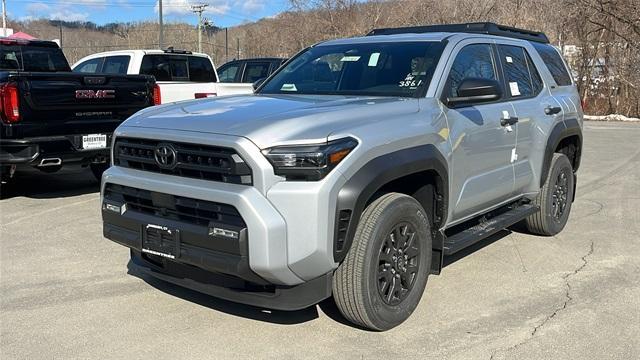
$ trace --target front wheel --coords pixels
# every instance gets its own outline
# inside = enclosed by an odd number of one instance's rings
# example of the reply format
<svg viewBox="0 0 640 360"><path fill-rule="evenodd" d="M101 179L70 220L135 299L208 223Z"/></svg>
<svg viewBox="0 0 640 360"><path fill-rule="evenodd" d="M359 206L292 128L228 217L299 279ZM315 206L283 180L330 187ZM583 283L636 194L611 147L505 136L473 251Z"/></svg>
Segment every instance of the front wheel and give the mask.
<svg viewBox="0 0 640 360"><path fill-rule="evenodd" d="M366 328L381 331L390 329L404 322L416 308L424 291L430 269L432 252L432 242L429 222L426 212L414 198L403 194L391 193L382 196L370 204L363 213L358 225L351 248L344 261L337 269L333 281L333 296L340 311L349 321Z"/></svg>
<svg viewBox="0 0 640 360"><path fill-rule="evenodd" d="M535 234L540 235L552 236L558 234L565 226L568 220L573 200L575 182L572 165L566 155L559 153L554 153L546 181L534 203L540 207L540 211L530 216L526 220L526 224L529 231Z"/></svg>

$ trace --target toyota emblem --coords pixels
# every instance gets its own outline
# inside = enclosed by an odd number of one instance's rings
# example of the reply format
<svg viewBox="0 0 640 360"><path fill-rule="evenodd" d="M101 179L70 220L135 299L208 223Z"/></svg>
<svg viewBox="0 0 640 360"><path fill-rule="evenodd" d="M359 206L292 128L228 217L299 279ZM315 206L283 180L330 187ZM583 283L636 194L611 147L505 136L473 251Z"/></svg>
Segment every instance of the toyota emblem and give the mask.
<svg viewBox="0 0 640 360"><path fill-rule="evenodd" d="M164 144L159 144L156 148L154 152L156 162L160 168L167 169L173 169L177 164L177 155L176 151L172 145L162 143Z"/></svg>

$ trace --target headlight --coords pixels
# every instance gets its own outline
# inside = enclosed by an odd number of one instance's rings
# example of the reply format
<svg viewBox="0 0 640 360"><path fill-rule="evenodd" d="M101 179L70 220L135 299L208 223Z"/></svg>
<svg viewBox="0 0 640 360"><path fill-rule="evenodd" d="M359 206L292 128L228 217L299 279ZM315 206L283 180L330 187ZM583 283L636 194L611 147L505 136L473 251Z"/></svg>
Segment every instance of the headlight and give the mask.
<svg viewBox="0 0 640 360"><path fill-rule="evenodd" d="M347 137L322 144L295 146L287 146L275 147L263 150L263 153L273 166L275 174L286 177L288 180L311 181L316 181L322 179L354 149L358 144L357 140Z"/></svg>

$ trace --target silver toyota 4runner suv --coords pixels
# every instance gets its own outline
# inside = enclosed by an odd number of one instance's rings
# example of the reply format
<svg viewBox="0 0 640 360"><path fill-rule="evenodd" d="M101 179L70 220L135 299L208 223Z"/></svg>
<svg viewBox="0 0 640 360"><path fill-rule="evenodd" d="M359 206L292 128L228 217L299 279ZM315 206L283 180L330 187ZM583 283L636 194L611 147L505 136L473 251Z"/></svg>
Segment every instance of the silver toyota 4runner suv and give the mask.
<svg viewBox="0 0 640 360"><path fill-rule="evenodd" d="M293 310L310 306L332 296L345 318L366 329L387 330L403 322L414 311L425 289L428 274L439 274L445 257L518 222L524 223L532 233L549 236L559 233L566 225L575 193L576 177L582 150L582 112L579 96L565 63L544 34L487 23L377 29L363 37L327 41L303 50L262 83L254 94L181 102L142 110L123 123L114 134L111 166L102 178L102 210L104 237L131 248L130 270L225 299L270 309Z"/></svg>

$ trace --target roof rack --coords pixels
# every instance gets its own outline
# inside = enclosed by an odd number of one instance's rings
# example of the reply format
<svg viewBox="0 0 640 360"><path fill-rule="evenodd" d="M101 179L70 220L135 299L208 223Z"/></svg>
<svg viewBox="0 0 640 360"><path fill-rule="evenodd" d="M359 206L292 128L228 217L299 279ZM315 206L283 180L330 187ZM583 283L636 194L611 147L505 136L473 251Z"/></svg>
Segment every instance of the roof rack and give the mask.
<svg viewBox="0 0 640 360"><path fill-rule="evenodd" d="M521 29L497 24L490 22L477 22L475 23L451 24L408 27L375 29L368 33L367 36L382 35L390 35L412 33L450 32L455 33L470 33L487 34L526 40L543 43L549 43L549 40L544 33Z"/></svg>
<svg viewBox="0 0 640 360"><path fill-rule="evenodd" d="M171 46L163 50L165 54L166 53L183 54L192 54L192 52L191 51L175 49L173 48L175 47Z"/></svg>

